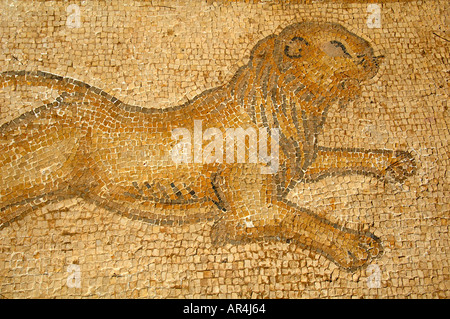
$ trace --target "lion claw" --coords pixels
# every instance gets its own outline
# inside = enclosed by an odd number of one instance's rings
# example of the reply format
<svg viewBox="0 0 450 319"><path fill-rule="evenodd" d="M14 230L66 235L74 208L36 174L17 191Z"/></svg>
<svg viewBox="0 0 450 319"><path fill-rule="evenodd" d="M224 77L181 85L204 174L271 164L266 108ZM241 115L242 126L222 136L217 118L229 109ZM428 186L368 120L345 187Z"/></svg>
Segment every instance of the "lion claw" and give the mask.
<svg viewBox="0 0 450 319"><path fill-rule="evenodd" d="M411 176L415 174L416 168L416 163L414 158L410 152L404 151L395 151L390 164L386 169L385 174L387 180L393 179L395 181L399 182L403 182L406 178Z"/></svg>

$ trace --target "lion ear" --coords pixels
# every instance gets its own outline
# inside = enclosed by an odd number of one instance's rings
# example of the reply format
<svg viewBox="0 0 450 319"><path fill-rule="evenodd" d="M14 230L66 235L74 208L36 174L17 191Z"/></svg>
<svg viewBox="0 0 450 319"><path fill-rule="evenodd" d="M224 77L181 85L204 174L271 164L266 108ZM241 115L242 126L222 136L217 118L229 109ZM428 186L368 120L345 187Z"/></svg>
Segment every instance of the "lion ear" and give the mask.
<svg viewBox="0 0 450 319"><path fill-rule="evenodd" d="M306 40L302 37L293 37L284 47L284 52L283 52L287 57L292 58L298 58L302 57L302 53L309 44L307 40Z"/></svg>
<svg viewBox="0 0 450 319"><path fill-rule="evenodd" d="M272 53L274 45L273 43L274 37L275 36L269 36L259 41L254 47L251 52L251 60L256 61L260 61L266 59L268 55Z"/></svg>

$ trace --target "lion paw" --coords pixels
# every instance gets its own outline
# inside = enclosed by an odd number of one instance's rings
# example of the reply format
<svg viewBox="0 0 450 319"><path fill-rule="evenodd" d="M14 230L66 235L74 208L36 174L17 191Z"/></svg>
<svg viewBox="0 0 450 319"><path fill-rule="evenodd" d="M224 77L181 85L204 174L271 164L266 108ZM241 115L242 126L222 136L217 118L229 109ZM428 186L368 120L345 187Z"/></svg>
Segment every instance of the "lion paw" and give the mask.
<svg viewBox="0 0 450 319"><path fill-rule="evenodd" d="M403 151L395 151L393 156L391 160L391 164L387 167L385 171L385 175L387 180L393 180L399 182L403 182L406 178L411 176L415 173L416 167L416 163L413 156L409 152Z"/></svg>
<svg viewBox="0 0 450 319"><path fill-rule="evenodd" d="M219 246L224 245L224 244L229 242L230 239L229 236L230 231L228 226L226 222L224 221L216 221L212 227L211 232L211 240L213 245L215 246Z"/></svg>
<svg viewBox="0 0 450 319"><path fill-rule="evenodd" d="M340 253L336 255L334 259L340 266L349 271L353 271L361 267L365 266L373 259L378 257L382 253L383 249L380 239L370 234L368 235L360 234L355 236L355 238L346 240L351 240L343 247L341 247Z"/></svg>

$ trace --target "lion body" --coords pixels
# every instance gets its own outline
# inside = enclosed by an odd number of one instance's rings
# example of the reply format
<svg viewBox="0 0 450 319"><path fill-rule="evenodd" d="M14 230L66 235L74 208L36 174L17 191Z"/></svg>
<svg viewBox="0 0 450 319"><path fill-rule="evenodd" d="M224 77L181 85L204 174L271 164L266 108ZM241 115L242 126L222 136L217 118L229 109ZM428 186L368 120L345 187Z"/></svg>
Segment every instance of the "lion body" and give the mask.
<svg viewBox="0 0 450 319"><path fill-rule="evenodd" d="M378 64L369 43L336 24L303 23L287 27L277 36L270 36L260 41L253 49L249 63L240 69L229 83L201 94L185 105L164 109L147 109L125 104L99 89L81 82L43 72L6 72L1 75L1 87L16 85L47 87L63 93L55 101L31 111L1 126L1 201L0 223L4 226L24 213L65 196L77 196L92 200L105 208L158 224L196 222L202 219L215 219L213 241L230 240L239 242L249 239L284 238L297 241L301 247L308 247L351 269L361 266L380 251L380 241L370 233L361 233L336 226L286 200L286 196L299 181L308 179L308 171L326 171L319 157L327 152L318 146L317 141L329 108L336 103L345 103L359 94L360 82L376 74ZM194 121L201 121L205 128L215 128L223 132L230 128L278 128L280 132L279 170L273 174L260 174L261 163L202 162L174 163L171 152L177 143L172 134L174 129L183 128L194 132ZM393 152L361 152L351 153L346 160L351 167L380 175L391 163ZM332 238L355 238L346 245L346 239L316 239L313 234L328 229ZM357 57L349 57L344 41ZM369 250L361 248L361 241L367 244ZM209 142L202 140L202 148ZM350 258L345 251L352 251ZM187 212L194 207L193 214Z"/></svg>

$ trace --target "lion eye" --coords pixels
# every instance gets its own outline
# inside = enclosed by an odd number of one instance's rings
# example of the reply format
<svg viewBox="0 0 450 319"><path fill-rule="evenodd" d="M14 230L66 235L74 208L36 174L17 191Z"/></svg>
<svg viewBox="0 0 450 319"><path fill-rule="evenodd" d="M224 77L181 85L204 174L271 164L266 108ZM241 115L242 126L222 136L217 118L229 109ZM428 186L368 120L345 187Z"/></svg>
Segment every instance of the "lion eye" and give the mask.
<svg viewBox="0 0 450 319"><path fill-rule="evenodd" d="M348 52L346 48L341 42L334 40L329 42L331 43L330 44L334 46L335 51L333 55L336 56L344 56L351 57L351 56Z"/></svg>

